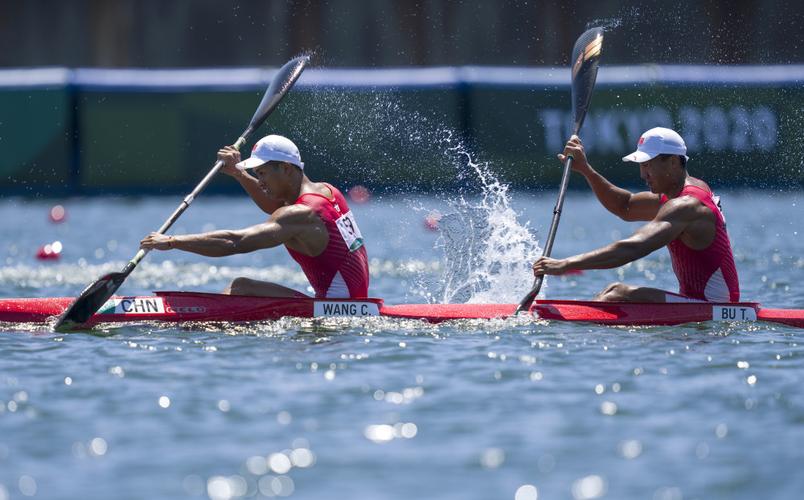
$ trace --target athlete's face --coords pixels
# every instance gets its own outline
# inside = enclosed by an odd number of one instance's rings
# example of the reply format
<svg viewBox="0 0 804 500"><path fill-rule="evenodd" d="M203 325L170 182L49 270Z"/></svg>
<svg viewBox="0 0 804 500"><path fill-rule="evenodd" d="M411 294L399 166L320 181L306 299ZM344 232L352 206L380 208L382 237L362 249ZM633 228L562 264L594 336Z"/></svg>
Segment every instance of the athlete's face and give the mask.
<svg viewBox="0 0 804 500"><path fill-rule="evenodd" d="M255 174L259 183L260 188L268 194L274 197L279 196L283 184L281 176L280 177L281 164L270 162L262 165L254 169Z"/></svg>
<svg viewBox="0 0 804 500"><path fill-rule="evenodd" d="M673 159L677 162L677 157L664 157L658 156L646 162L640 163L640 177L644 180L651 192L656 193L666 193L676 185L676 166Z"/></svg>

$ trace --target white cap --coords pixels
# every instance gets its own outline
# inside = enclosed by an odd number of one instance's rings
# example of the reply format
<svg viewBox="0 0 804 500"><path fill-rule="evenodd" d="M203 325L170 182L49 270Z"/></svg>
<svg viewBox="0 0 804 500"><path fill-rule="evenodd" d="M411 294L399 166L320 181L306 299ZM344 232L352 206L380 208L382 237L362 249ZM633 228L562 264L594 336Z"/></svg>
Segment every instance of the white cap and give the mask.
<svg viewBox="0 0 804 500"><path fill-rule="evenodd" d="M655 127L643 133L639 139L636 151L622 158L623 162L632 162L643 163L661 154L668 154L684 156L686 160L690 159L686 156L687 149L683 139L679 134L670 129L662 127Z"/></svg>
<svg viewBox="0 0 804 500"><path fill-rule="evenodd" d="M279 161L294 164L303 170L304 164L301 160L300 154L296 145L290 140L285 137L277 135L268 135L259 140L252 148L251 156L247 159L240 162L236 165L238 169L243 170L255 168L269 161Z"/></svg>

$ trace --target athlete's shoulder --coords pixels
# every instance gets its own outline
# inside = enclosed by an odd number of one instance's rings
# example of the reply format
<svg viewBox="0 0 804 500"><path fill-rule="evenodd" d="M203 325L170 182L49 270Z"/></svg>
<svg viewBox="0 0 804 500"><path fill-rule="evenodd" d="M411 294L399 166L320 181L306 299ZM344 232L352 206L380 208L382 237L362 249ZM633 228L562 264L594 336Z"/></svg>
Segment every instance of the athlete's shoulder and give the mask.
<svg viewBox="0 0 804 500"><path fill-rule="evenodd" d="M332 184L324 181L318 182L311 182L308 186L308 191L304 194L314 194L322 196L330 199L339 191Z"/></svg>
<svg viewBox="0 0 804 500"><path fill-rule="evenodd" d="M686 184L685 189L690 187L699 189L704 191L708 194L712 194L712 190L708 184L704 181L700 179L689 176Z"/></svg>
<svg viewBox="0 0 804 500"><path fill-rule="evenodd" d="M287 205L280 208L273 212L270 218L271 221L278 222L298 222L309 218L315 214L312 208L306 205L296 203L298 204Z"/></svg>
<svg viewBox="0 0 804 500"><path fill-rule="evenodd" d="M701 208L704 208L703 203L698 199L692 196L680 196L670 199L664 203L658 213L656 219L661 220L668 220L672 219L692 221L697 219L702 216Z"/></svg>

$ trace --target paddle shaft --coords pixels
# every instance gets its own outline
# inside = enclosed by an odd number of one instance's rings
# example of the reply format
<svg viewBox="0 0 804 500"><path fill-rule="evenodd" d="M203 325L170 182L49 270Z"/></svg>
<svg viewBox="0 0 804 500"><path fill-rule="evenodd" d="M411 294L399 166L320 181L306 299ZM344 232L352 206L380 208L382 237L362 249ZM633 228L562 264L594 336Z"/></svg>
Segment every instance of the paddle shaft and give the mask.
<svg viewBox="0 0 804 500"><path fill-rule="evenodd" d="M159 234L165 234L168 230L190 205L198 194L205 189L205 188L217 174L224 164L223 160L218 160L207 174L199 183L182 201L176 209L156 232ZM123 276L128 276L136 267L139 263L151 250L141 248L137 253L127 264L122 271ZM246 141L252 130L248 129L238 139L232 146L239 150Z"/></svg>
<svg viewBox="0 0 804 500"><path fill-rule="evenodd" d="M578 136L590 104L592 93L596 79L599 59L603 40L603 28L595 27L587 30L577 39L572 52L571 79L572 113L574 120L573 135ZM557 202L555 206L546 244L542 256L548 258L551 254L569 181L573 157L567 154ZM530 291L518 305L515 315L524 310L529 310L542 285L544 278L542 274L536 278Z"/></svg>
<svg viewBox="0 0 804 500"><path fill-rule="evenodd" d="M555 239L563 207L565 197L569 182L573 157L569 154L566 158L557 201L553 211L553 216L549 230L547 239L542 256L545 257L550 257ZM533 301L538 294L543 283L544 275L537 276L530 291L519 304L515 312L516 315L523 310L529 309ZM573 135L577 135L578 131L576 130Z"/></svg>

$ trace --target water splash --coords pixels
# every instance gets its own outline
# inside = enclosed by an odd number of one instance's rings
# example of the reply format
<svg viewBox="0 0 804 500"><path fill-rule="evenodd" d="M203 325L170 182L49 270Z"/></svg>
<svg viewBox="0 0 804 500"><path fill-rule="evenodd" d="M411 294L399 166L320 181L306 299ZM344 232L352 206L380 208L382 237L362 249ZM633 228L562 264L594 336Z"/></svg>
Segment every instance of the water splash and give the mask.
<svg viewBox="0 0 804 500"><path fill-rule="evenodd" d="M475 172L481 195L479 201L462 196L447 201L452 211L442 217L439 225L440 237L436 246L443 251L445 263L441 278L442 287L438 295L442 303L494 303L517 302L530 287L532 282L531 263L541 252L537 239L531 232L527 224L521 225L517 219L517 214L510 204L509 186L498 179L490 169L489 164L475 162L470 153L459 145L450 149L465 158L467 166Z"/></svg>
<svg viewBox="0 0 804 500"><path fill-rule="evenodd" d="M440 236L435 249L443 253L442 273L424 272L415 280L409 294L429 302L517 302L530 287L532 281L531 262L541 253L537 240L527 227L518 223L517 215L510 205L509 186L499 180L489 164L473 160L473 152L456 129L450 126L449 116L440 116L435 106L427 110L410 94L389 91L367 90L357 95L347 95L337 89L317 89L314 103L316 111L293 122L293 135L307 138L305 149L319 156L320 162L336 164L338 158L349 158L352 166L337 166L341 176L351 168L351 180L364 179L383 185L382 176L392 173L402 179L417 179L417 184L432 186L428 193L434 202L447 207L439 225ZM422 212L429 210L419 201L409 201L408 208ZM406 186L400 189L412 192L415 186Z"/></svg>

